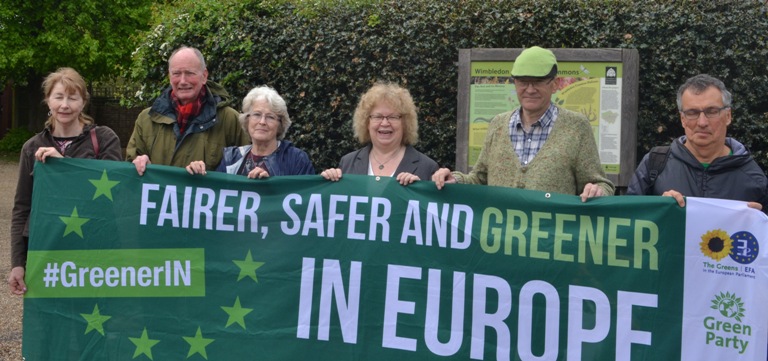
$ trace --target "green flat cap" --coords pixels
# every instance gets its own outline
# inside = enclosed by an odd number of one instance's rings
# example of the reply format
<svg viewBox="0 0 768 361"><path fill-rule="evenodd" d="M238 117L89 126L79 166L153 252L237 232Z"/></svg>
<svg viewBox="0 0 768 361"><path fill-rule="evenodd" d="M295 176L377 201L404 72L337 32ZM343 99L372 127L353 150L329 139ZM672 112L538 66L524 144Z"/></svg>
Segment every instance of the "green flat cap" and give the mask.
<svg viewBox="0 0 768 361"><path fill-rule="evenodd" d="M517 58L513 64L513 68L511 73L512 77L554 77L557 73L557 61L555 56L552 51L536 46L525 49Z"/></svg>

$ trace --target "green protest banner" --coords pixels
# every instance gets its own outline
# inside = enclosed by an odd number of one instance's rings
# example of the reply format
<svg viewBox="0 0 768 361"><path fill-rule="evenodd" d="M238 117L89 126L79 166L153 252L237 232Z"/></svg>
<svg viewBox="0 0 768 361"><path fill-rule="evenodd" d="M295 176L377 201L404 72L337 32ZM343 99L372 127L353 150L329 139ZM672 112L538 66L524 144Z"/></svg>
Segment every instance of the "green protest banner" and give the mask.
<svg viewBox="0 0 768 361"><path fill-rule="evenodd" d="M439 192L431 181L402 186L390 179L348 175L338 182L327 182L319 176L279 177L260 180L212 172L193 176L179 168L153 166L140 178L131 163L72 159L52 159L36 166L24 312L23 354L27 360L298 360L425 360L429 359L482 360L580 359L587 360L681 360L686 212L668 197L604 197L581 202L580 197L487 186L451 185Z"/></svg>

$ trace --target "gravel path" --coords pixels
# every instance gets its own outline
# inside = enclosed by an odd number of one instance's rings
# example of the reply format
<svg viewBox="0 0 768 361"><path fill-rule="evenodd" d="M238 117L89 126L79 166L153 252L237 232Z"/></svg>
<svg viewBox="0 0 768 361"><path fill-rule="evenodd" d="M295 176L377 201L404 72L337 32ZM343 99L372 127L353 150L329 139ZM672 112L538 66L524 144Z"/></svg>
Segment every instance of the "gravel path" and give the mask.
<svg viewBox="0 0 768 361"><path fill-rule="evenodd" d="M0 159L0 275L2 282L0 289L0 314L2 318L0 322L0 360L9 361L22 360L21 352L23 301L22 297L12 295L8 290L6 278L10 269L10 234L11 216L18 174L18 163L11 161Z"/></svg>

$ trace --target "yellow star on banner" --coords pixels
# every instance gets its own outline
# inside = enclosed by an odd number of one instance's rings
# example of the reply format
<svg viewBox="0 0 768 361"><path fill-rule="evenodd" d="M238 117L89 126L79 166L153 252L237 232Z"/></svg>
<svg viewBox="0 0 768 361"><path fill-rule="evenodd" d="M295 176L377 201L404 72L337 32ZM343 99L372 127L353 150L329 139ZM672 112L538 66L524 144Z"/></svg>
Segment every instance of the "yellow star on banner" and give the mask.
<svg viewBox="0 0 768 361"><path fill-rule="evenodd" d="M107 174L106 170L104 170L100 179L88 179L96 188L92 201L93 200L102 195L106 196L109 200L113 200L111 190L111 189L121 182L117 181L113 181L109 180Z"/></svg>
<svg viewBox="0 0 768 361"><path fill-rule="evenodd" d="M256 274L256 269L257 269L264 265L264 262L254 262L252 258L250 250L249 250L246 257L244 261L233 260L234 263L240 268L240 272L238 277L238 281L239 281L247 276L251 278L256 282L258 282Z"/></svg>
<svg viewBox="0 0 768 361"><path fill-rule="evenodd" d="M190 349L187 358L188 358L196 353L198 353L207 360L206 346L215 341L212 339L203 338L200 327L198 327L197 331L194 337L182 337L186 342L190 344Z"/></svg>
<svg viewBox="0 0 768 361"><path fill-rule="evenodd" d="M234 323L238 324L244 329L246 329L244 318L246 315L253 311L253 309L241 307L239 297L237 297L235 303L232 307L227 307L223 306L221 307L229 316L225 327L228 327Z"/></svg>
<svg viewBox="0 0 768 361"><path fill-rule="evenodd" d="M74 232L82 238L83 238L82 225L88 222L91 219L84 218L80 218L77 211L77 208L75 206L70 217L59 216L60 220L66 224L66 227L63 236L66 236L70 233Z"/></svg>
<svg viewBox="0 0 768 361"><path fill-rule="evenodd" d="M88 334L90 331L95 330L102 335L104 335L103 323L112 317L111 316L101 315L97 304L96 304L92 313L90 314L79 314L87 321L87 326L84 334Z"/></svg>
<svg viewBox="0 0 768 361"><path fill-rule="evenodd" d="M135 358L142 354L146 355L150 360L154 360L151 352L151 348L161 341L157 340L149 339L147 331L145 327L140 338L129 337L129 340L137 347L132 358Z"/></svg>

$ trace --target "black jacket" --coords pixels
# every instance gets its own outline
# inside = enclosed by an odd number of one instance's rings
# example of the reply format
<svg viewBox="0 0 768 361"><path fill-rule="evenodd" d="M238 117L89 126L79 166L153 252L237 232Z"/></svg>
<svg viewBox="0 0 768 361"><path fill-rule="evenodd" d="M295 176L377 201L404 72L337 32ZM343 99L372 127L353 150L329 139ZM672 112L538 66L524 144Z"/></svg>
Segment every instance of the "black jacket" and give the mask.
<svg viewBox="0 0 768 361"><path fill-rule="evenodd" d="M411 146L407 146L403 157L395 172L395 176L403 172L411 173L417 176L422 180L431 180L431 175L439 169L438 164L433 160ZM369 143L368 145L360 149L347 154L341 159L339 168L341 168L343 174L351 174L368 175L369 155L372 147Z"/></svg>
<svg viewBox="0 0 768 361"><path fill-rule="evenodd" d="M744 145L732 138L726 138L726 144L732 151L732 155L716 158L706 170L684 145L686 137L682 136L672 142L668 159L665 167L659 174L654 184L650 185L649 172L649 154L646 154L637 168L627 190L627 195L660 195L667 190L675 190L686 196L737 200L757 202L762 204L764 211L768 210L768 178L753 158L748 150Z"/></svg>

